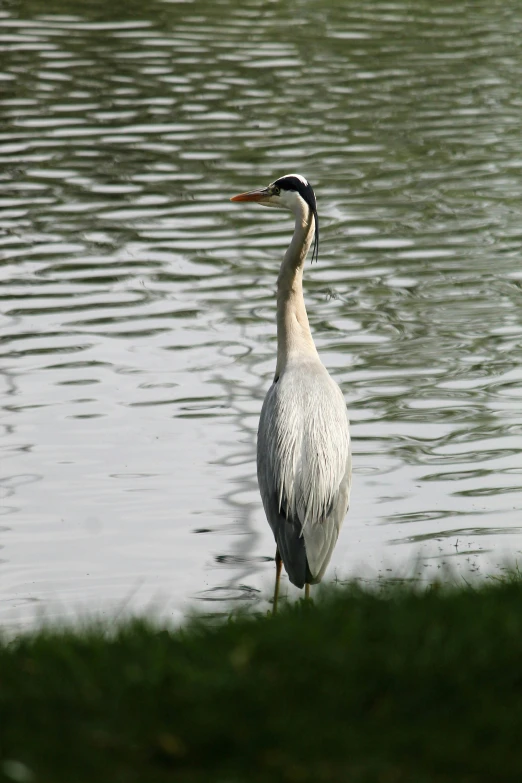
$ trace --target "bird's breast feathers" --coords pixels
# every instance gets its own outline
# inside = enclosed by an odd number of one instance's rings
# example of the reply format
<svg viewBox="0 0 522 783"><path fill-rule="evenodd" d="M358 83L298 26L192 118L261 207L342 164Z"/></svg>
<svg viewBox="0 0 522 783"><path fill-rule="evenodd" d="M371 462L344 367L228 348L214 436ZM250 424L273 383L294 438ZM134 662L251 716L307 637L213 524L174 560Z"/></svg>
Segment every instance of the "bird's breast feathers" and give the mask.
<svg viewBox="0 0 522 783"><path fill-rule="evenodd" d="M347 413L342 392L322 366L309 372L283 373L278 381L273 384L266 397L261 416L259 431L258 452L264 452L263 460L278 494L279 510L283 509L287 517L300 521L303 529L325 521L336 505L341 485L346 476L350 457L350 440Z"/></svg>

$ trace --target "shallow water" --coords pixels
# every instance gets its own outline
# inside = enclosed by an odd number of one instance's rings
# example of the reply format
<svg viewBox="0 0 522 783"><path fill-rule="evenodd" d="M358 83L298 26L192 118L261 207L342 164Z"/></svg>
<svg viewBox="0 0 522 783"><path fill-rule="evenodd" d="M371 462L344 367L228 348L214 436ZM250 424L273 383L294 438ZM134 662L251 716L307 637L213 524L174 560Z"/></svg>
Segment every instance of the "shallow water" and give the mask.
<svg viewBox="0 0 522 783"><path fill-rule="evenodd" d="M0 12L0 182L2 489L0 620L10 622L151 607L176 618L190 605L215 613L246 603L264 608L272 584L274 544L260 504L255 473L255 435L260 408L276 362L274 279L293 226L286 214L229 203L228 197L296 170L309 178L318 196L321 234L319 263L306 269L306 296L311 326L323 360L344 391L352 422L355 467L352 506L328 572L328 580L384 578L391 573L431 579L443 573L488 575L517 558L522 546L522 97L522 15L517 1L416 3L367 0L356 3L177 2L30 2L12 2Z"/></svg>

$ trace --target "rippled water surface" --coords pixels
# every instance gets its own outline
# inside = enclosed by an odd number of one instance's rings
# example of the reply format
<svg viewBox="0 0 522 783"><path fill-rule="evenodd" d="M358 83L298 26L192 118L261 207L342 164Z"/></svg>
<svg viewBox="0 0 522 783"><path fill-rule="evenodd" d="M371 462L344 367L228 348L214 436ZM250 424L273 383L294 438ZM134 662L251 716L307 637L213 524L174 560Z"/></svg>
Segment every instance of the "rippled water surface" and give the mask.
<svg viewBox="0 0 522 783"><path fill-rule="evenodd" d="M355 3L269 2L265 0L126 3L68 0L9 2L0 12L0 183L2 487L0 620L25 622L42 609L49 617L154 605L177 618L188 604L213 613L247 602L265 608L272 581L274 545L260 502L255 474L255 436L260 408L276 362L274 279L293 226L286 214L228 202L228 197L295 170L309 177L317 193L322 232L319 264L306 268L306 297L311 325L322 358L344 391L352 422L355 467L352 506L329 569L328 580L407 573L434 578L450 565L456 573L490 574L522 551L522 11L518 1L445 2L370 0Z"/></svg>

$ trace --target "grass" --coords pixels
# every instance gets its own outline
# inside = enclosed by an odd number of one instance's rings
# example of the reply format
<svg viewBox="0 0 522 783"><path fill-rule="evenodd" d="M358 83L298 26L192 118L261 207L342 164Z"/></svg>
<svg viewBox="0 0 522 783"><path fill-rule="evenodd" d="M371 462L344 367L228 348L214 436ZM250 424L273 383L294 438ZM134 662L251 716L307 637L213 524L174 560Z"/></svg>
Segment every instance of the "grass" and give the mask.
<svg viewBox="0 0 522 783"><path fill-rule="evenodd" d="M0 644L0 779L49 783L162 783L168 781L195 783L249 783L283 781L291 783L486 783L522 780L522 580L420 592L399 586L378 594L355 588L327 593L317 605L296 604L274 618L244 617L211 628L195 621L178 631L166 631L144 621L132 621L109 631L99 626L81 630L43 630Z"/></svg>

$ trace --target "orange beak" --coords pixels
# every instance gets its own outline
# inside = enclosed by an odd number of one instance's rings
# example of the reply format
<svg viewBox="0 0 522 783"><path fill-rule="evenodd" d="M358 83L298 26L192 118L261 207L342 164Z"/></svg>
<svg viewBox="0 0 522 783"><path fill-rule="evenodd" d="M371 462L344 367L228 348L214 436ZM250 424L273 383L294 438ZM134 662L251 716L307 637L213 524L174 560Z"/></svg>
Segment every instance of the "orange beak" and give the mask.
<svg viewBox="0 0 522 783"><path fill-rule="evenodd" d="M269 190L265 188L251 191L236 195L230 199L233 202L258 202L262 201L270 196Z"/></svg>

